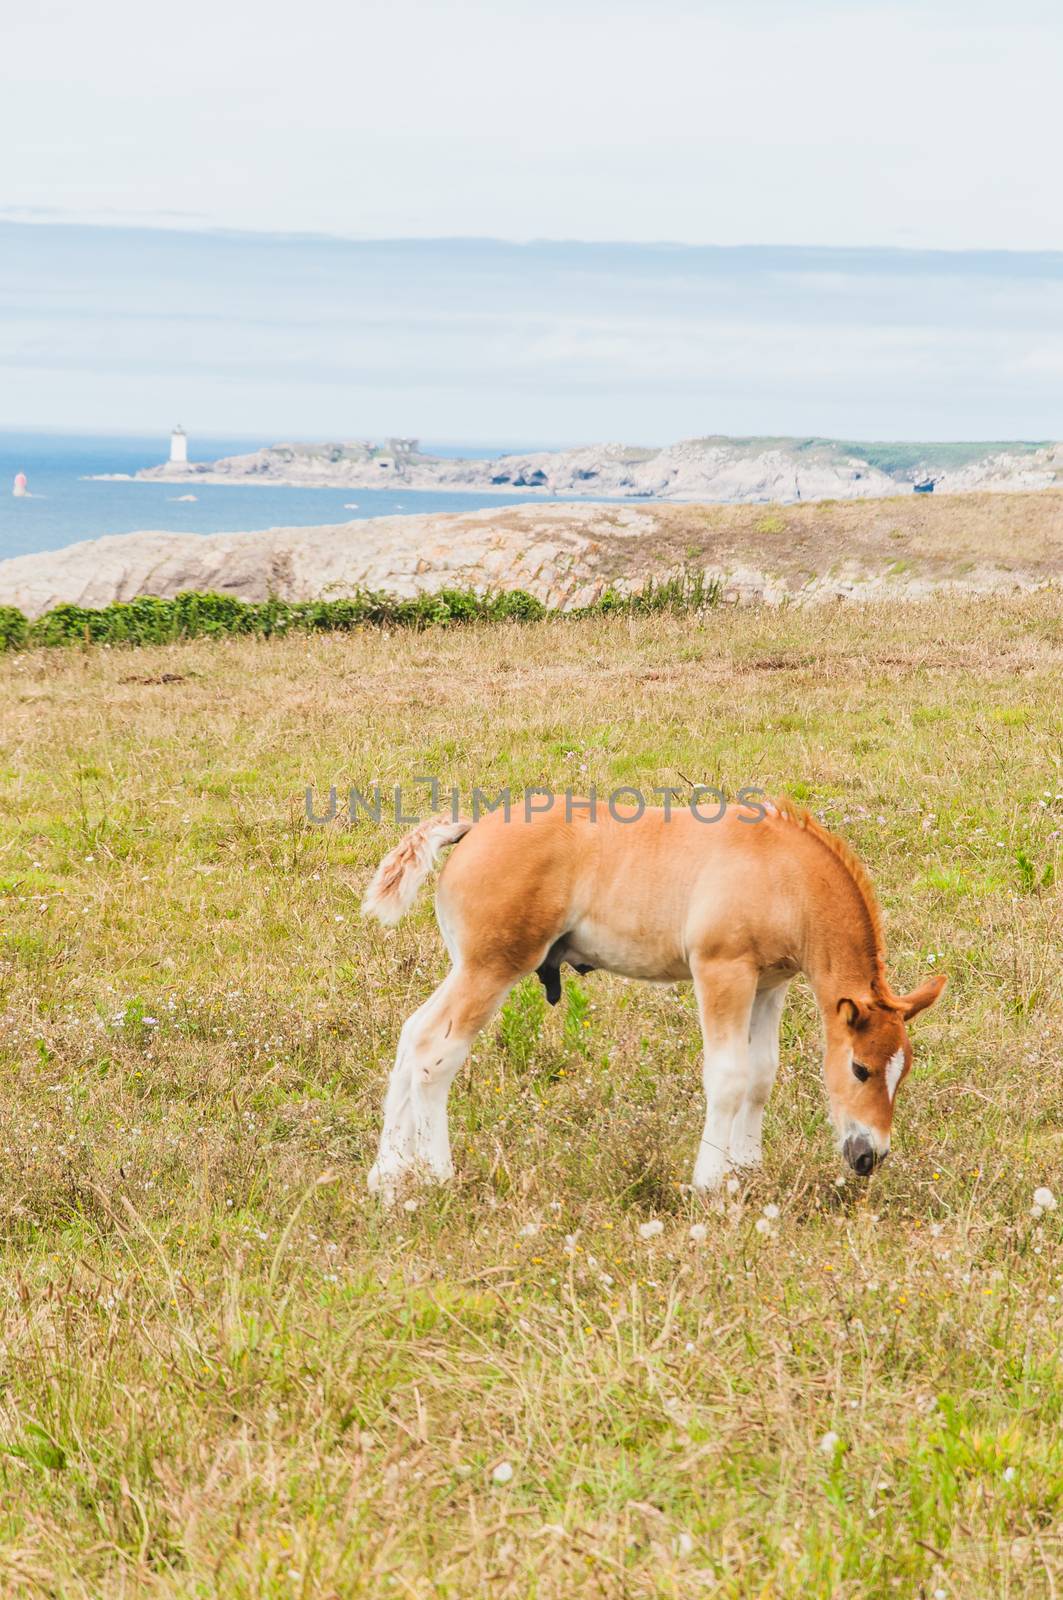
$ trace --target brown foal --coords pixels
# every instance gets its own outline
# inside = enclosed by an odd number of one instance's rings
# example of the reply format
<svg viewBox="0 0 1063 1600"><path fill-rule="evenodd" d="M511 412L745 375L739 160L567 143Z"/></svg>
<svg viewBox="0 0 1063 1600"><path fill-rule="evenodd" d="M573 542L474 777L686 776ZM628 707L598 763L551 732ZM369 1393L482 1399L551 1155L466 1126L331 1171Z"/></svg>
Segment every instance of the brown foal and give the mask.
<svg viewBox="0 0 1063 1600"><path fill-rule="evenodd" d="M542 968L548 976L564 961L655 982L693 981L703 1037L706 1118L693 1172L694 1187L711 1191L731 1172L759 1162L764 1109L778 1068L780 1021L788 984L799 971L809 979L824 1023L824 1070L831 1112L846 1161L866 1177L888 1152L897 1091L912 1062L905 1023L936 1000L946 980L937 974L907 996L894 993L887 979L881 918L868 876L846 844L788 801L753 808L731 807L711 825L686 809L572 815L571 809L509 816L494 812L474 822L436 817L417 826L382 860L364 898L363 911L391 924L408 910L441 850L457 843L440 876L436 899L437 919L453 963L447 978L403 1026L385 1101L383 1130L369 1186L391 1200L407 1175L443 1181L453 1174L447 1119L448 1090L477 1033L490 1021L516 981Z"/></svg>

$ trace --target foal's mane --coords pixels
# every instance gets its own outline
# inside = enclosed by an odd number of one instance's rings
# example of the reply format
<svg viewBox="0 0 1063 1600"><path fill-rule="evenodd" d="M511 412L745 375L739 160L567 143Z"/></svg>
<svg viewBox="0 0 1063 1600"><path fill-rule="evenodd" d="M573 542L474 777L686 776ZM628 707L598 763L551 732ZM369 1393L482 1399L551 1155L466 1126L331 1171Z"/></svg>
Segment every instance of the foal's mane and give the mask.
<svg viewBox="0 0 1063 1600"><path fill-rule="evenodd" d="M873 943L874 976L872 986L877 995L889 1005L894 999L885 971L885 938L881 910L868 872L846 841L831 832L805 808L799 806L787 796L780 796L771 802L779 817L803 830L833 855L848 875L864 906Z"/></svg>

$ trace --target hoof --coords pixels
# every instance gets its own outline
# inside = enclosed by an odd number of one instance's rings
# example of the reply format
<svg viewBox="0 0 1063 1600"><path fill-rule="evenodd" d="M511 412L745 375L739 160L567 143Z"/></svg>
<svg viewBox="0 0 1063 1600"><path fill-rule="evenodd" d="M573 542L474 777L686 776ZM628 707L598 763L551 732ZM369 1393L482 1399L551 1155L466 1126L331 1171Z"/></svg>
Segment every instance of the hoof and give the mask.
<svg viewBox="0 0 1063 1600"><path fill-rule="evenodd" d="M369 1192L377 1197L385 1206L390 1207L395 1204L405 1173L400 1169L382 1169L379 1162L373 1165L367 1176L367 1187Z"/></svg>
<svg viewBox="0 0 1063 1600"><path fill-rule="evenodd" d="M403 1164L399 1165L383 1164L377 1159L367 1176L367 1189L387 1206L393 1206L404 1187L415 1185L433 1186L448 1184L454 1177L454 1168L452 1162L434 1169L429 1163Z"/></svg>

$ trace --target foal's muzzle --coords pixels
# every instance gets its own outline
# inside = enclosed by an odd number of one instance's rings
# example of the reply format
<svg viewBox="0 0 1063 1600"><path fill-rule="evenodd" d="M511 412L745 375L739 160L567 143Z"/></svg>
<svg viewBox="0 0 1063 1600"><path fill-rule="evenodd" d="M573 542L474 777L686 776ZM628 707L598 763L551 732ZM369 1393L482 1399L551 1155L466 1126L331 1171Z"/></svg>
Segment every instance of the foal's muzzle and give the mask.
<svg viewBox="0 0 1063 1600"><path fill-rule="evenodd" d="M868 1177L885 1157L885 1153L879 1154L872 1142L865 1134L847 1136L843 1145L843 1154L851 1167L860 1177Z"/></svg>

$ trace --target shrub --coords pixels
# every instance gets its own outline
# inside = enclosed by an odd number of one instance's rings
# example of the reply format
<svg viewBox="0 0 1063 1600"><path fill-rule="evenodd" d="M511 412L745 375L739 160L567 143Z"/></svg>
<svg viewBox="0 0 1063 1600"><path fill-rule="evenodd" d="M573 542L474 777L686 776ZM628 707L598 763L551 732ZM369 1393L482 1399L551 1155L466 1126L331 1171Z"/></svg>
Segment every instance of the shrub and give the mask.
<svg viewBox="0 0 1063 1600"><path fill-rule="evenodd" d="M254 617L258 607L233 597L212 593L183 592L177 595L173 603L178 635L186 637L209 636L233 633L246 633L254 631Z"/></svg>
<svg viewBox="0 0 1063 1600"><path fill-rule="evenodd" d="M0 651L22 649L29 642L29 626L26 618L16 607L0 605Z"/></svg>
<svg viewBox="0 0 1063 1600"><path fill-rule="evenodd" d="M108 622L104 611L90 609L71 604L65 604L48 611L29 626L29 642L35 645L54 646L104 641L107 637Z"/></svg>
<svg viewBox="0 0 1063 1600"><path fill-rule="evenodd" d="M189 591L170 599L146 596L96 609L69 604L59 606L30 623L16 607L0 606L0 651L42 646L99 643L133 645L168 643L183 638L252 634L268 638L293 632L350 631L361 626L427 627L471 624L477 622L532 622L551 615L545 604L521 589L482 595L471 589L445 589L404 599L368 589L339 599L290 602L274 597L262 602L245 602L233 596ZM624 595L611 588L578 615L636 614L657 611L696 611L717 604L722 596L719 581L697 572L649 583L640 591Z"/></svg>
<svg viewBox="0 0 1063 1600"><path fill-rule="evenodd" d="M291 607L291 627L307 632L322 631L350 631L370 620L368 596L359 594L349 598L301 602Z"/></svg>
<svg viewBox="0 0 1063 1600"><path fill-rule="evenodd" d="M485 601L485 615L492 620L535 621L544 618L548 612L546 606L535 597L522 590L514 590L506 592L500 592Z"/></svg>
<svg viewBox="0 0 1063 1600"><path fill-rule="evenodd" d="M484 613L484 602L480 595L472 591L445 588L439 591L437 598L445 605L448 615L447 620L458 622L470 622L479 619Z"/></svg>
<svg viewBox="0 0 1063 1600"><path fill-rule="evenodd" d="M130 602L117 602L105 608L101 614L106 620L106 636L109 642L124 642L136 644L165 643L172 641L176 635L174 602L145 595Z"/></svg>

